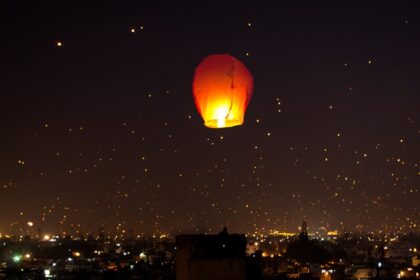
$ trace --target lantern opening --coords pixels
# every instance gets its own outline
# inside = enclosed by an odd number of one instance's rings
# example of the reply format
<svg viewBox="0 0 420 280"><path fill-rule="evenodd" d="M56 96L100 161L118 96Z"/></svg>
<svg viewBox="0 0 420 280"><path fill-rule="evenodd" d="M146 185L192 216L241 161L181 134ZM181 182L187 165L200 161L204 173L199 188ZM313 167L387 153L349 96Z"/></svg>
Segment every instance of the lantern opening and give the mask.
<svg viewBox="0 0 420 280"><path fill-rule="evenodd" d="M215 106L214 110L214 117L209 119L205 121L204 125L210 128L218 128L231 127L235 126L240 125L243 123L243 118L241 118L236 115L232 112L232 108L226 105L218 105L220 106Z"/></svg>

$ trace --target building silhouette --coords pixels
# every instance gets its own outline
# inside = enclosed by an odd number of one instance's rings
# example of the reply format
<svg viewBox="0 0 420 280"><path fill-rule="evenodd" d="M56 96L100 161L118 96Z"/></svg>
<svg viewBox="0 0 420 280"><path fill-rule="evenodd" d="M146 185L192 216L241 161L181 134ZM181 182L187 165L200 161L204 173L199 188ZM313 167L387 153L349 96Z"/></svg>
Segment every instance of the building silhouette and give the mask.
<svg viewBox="0 0 420 280"><path fill-rule="evenodd" d="M176 237L177 254L176 255L176 280L215 280L219 279L232 280L247 280L246 249L247 240L244 234L228 234L225 228L219 235L180 235Z"/></svg>

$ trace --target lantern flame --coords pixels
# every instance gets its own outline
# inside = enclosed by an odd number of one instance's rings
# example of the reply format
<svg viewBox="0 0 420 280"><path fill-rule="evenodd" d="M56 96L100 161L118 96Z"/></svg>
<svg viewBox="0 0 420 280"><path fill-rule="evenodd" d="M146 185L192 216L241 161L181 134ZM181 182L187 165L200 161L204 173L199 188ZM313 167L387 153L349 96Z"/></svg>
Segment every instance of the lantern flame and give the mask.
<svg viewBox="0 0 420 280"><path fill-rule="evenodd" d="M204 125L210 128L222 128L231 127L243 124L244 117L246 108L252 95L253 85L253 80L251 75L247 68L238 60L227 54L211 55L203 60L197 68L194 76L193 93L196 106L204 121Z"/></svg>
<svg viewBox="0 0 420 280"><path fill-rule="evenodd" d="M230 108L226 106L222 105L223 106L219 106L214 109L215 113L216 122L216 126L219 128L226 127L226 121L232 122L234 118L231 115ZM211 124L212 121L209 122L211 123L207 123L208 126L211 127L212 123Z"/></svg>
<svg viewBox="0 0 420 280"><path fill-rule="evenodd" d="M217 118L217 127L225 127L226 123L226 121L225 120L228 113L228 111L226 107L219 107L215 109L215 113Z"/></svg>

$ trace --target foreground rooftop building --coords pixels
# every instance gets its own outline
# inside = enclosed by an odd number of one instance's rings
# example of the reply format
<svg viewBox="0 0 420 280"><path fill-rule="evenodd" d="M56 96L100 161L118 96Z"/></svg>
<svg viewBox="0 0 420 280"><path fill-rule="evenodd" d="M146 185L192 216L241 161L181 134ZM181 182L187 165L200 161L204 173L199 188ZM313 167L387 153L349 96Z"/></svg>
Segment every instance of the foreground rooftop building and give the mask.
<svg viewBox="0 0 420 280"><path fill-rule="evenodd" d="M176 238L177 249L176 260L176 280L214 280L218 279L235 280L244 280L247 278L246 271L246 247L247 241L245 235L239 234L235 234L229 235L225 229L219 235L181 235Z"/></svg>

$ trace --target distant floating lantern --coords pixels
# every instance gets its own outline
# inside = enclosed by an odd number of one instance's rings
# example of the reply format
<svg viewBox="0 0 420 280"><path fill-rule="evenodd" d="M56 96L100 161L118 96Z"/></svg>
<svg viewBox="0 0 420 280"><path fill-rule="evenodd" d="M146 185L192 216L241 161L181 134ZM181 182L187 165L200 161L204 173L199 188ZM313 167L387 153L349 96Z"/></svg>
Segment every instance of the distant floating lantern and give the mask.
<svg viewBox="0 0 420 280"><path fill-rule="evenodd" d="M245 112L252 96L253 90L253 77L247 68L239 60L228 54L217 54L206 57L198 66L195 71L193 86L193 94L196 106L204 121L205 126L211 128L223 128L237 126L243 124Z"/></svg>

